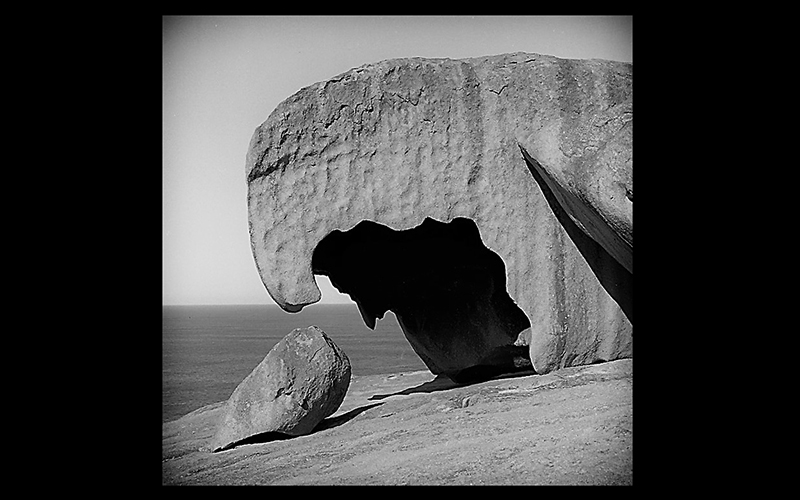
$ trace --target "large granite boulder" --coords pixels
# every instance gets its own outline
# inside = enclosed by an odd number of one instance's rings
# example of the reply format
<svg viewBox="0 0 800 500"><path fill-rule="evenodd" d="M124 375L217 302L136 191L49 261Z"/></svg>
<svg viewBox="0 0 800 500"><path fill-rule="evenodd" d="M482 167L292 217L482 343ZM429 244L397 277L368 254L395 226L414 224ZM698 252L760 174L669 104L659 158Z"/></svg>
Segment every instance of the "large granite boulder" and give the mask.
<svg viewBox="0 0 800 500"><path fill-rule="evenodd" d="M312 274L326 274L339 289L351 295L369 326L388 309L396 312L408 341L433 372L453 375L482 366L517 366L520 346L540 374L562 367L632 356L632 65L604 60L569 60L536 54L519 53L468 59L396 59L366 65L305 88L282 102L253 134L247 158L248 205L251 245L260 276L270 296L284 309L293 313L321 298ZM437 238L421 226L428 220L450 228ZM426 258L426 248L448 267L442 272ZM463 328L477 321L481 328ZM382 235L397 232L400 239Z"/></svg>
<svg viewBox="0 0 800 500"><path fill-rule="evenodd" d="M322 330L315 326L293 330L274 346L258 366L238 385L224 406L215 437L210 445L213 452L224 449L248 437L268 432L275 432L291 436L307 435L325 418L333 414L340 406L346 394L351 379L351 367L348 357Z"/></svg>

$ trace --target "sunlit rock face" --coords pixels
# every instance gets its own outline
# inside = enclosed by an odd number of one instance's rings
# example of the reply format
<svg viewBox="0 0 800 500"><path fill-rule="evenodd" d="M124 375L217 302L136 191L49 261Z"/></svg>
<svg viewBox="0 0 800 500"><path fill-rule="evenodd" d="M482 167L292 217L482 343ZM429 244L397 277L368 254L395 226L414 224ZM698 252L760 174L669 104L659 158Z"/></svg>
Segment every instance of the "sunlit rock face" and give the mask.
<svg viewBox="0 0 800 500"><path fill-rule="evenodd" d="M385 310L394 310L409 341L430 369L456 375L479 366L524 365L518 347L525 346L534 369L542 373L561 367L632 356L632 65L600 60L568 60L535 54L519 53L468 59L396 59L363 66L305 88L281 103L254 133L247 158L248 205L251 245L260 276L273 300L287 311L297 311L321 298L312 273L327 274L358 303L368 325ZM346 251L341 262L320 251L324 240L338 231L354 241L371 240L391 257L365 256L363 270ZM393 239L386 230L403 235L413 257L386 248ZM413 283L409 275L392 269L426 269L425 284ZM447 237L416 239L409 230L443 234L454 224ZM471 233L485 249L454 242Z"/></svg>
<svg viewBox="0 0 800 500"><path fill-rule="evenodd" d="M297 436L310 433L321 421L336 412L344 399L351 379L351 367L349 359L342 349L319 328L315 326L295 329L274 345L261 362L236 388L223 406L216 433L211 443L211 450L219 451L230 447L243 440L267 433L278 433L285 436Z"/></svg>

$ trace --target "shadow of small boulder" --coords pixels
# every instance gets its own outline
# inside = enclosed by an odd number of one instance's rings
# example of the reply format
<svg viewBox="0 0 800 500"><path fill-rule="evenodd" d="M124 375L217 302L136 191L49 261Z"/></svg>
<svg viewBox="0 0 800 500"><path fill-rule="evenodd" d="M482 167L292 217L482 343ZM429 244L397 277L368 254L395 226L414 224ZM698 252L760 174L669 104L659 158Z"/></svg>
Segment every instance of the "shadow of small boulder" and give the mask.
<svg viewBox="0 0 800 500"><path fill-rule="evenodd" d="M362 413L384 403L373 403L356 408L336 417L330 417L323 420L309 433L304 435L294 436L279 432L270 431L254 435L228 445L223 448L216 450L215 452L227 451L242 445L263 444L275 441L293 439L314 434L321 431L337 427L346 423Z"/></svg>

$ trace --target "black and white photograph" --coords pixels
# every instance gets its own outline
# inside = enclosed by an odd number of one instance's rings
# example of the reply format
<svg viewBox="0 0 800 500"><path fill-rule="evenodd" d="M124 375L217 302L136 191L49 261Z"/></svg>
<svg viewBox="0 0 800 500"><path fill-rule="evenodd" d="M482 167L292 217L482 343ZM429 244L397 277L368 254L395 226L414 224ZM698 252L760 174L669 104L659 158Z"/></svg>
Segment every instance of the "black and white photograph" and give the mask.
<svg viewBox="0 0 800 500"><path fill-rule="evenodd" d="M540 485L623 486L633 485L632 436L632 211L632 16L351 16L186 16L162 16L162 485L536 486Z"/></svg>

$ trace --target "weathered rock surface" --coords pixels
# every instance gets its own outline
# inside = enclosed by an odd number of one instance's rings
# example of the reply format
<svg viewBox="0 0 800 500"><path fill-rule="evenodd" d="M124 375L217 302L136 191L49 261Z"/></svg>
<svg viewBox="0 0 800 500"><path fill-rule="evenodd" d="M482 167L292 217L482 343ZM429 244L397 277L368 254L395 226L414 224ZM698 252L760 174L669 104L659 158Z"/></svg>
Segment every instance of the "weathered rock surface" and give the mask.
<svg viewBox="0 0 800 500"><path fill-rule="evenodd" d="M507 294L530 321L524 335L503 334L511 347L526 338L532 365L540 374L562 367L632 356L632 65L602 60L566 60L544 55L520 53L469 59L396 59L363 66L303 89L280 104L254 134L247 157L248 207L252 249L262 281L272 298L287 311L296 311L321 298L313 276L312 256L322 240L334 230L347 232L363 221L371 221L399 232L420 226L426 218L442 222L469 218L477 227L482 244L503 260ZM415 340L427 326L408 327L419 318L437 319L435 301L408 308L403 332L426 363L441 364L445 359L427 360ZM360 305L370 300L356 291L350 294ZM364 314L368 325L372 314L380 317L380 307ZM494 340L481 353L491 358ZM388 259L382 265L385 270L398 264ZM374 280L381 279L380 269L373 271ZM387 280L383 287L402 286ZM438 351L452 351L452 343ZM451 319L457 308L447 308ZM467 275L454 276L453 284Z"/></svg>
<svg viewBox="0 0 800 500"><path fill-rule="evenodd" d="M220 450L251 436L268 432L276 432L291 436L307 434L319 423L338 409L345 397L351 379L351 365L346 355L318 326L294 329L273 347L264 359L236 388L222 410L216 434L212 442L212 451Z"/></svg>

